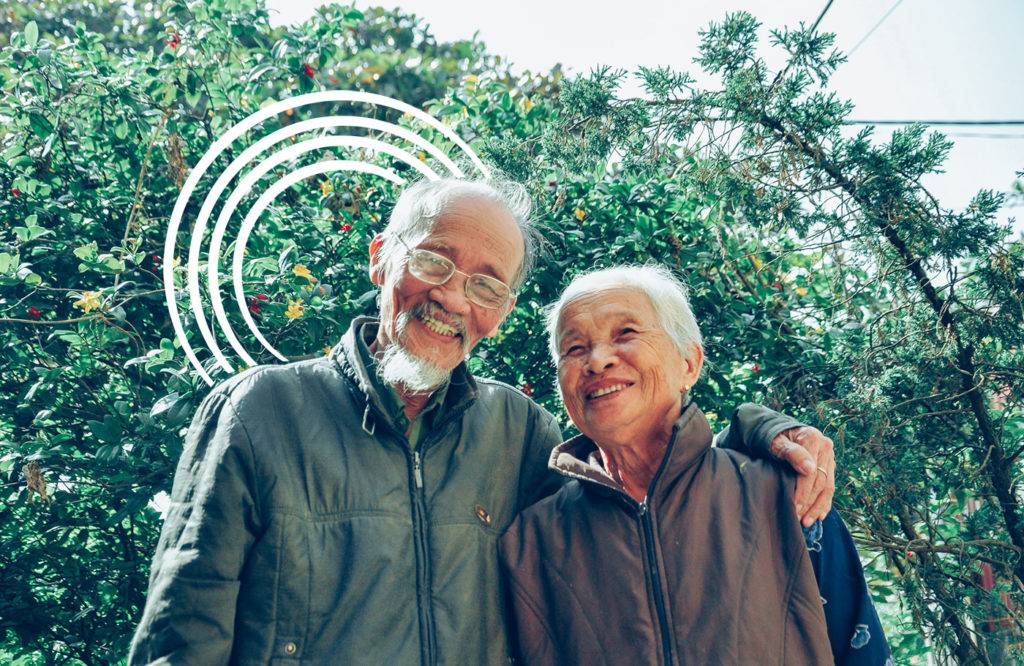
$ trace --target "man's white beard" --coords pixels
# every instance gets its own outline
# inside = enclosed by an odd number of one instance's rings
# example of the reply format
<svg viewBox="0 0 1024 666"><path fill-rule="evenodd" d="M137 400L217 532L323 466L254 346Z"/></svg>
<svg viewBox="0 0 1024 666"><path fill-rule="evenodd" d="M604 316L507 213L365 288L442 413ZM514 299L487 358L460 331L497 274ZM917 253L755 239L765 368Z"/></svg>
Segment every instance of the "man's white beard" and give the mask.
<svg viewBox="0 0 1024 666"><path fill-rule="evenodd" d="M434 390L450 378L451 370L439 366L408 351L402 344L405 329L413 318L413 313L406 311L399 314L396 323L396 339L386 347L377 364L377 374L383 382L410 393L426 393ZM420 308L414 308L414 312L418 312Z"/></svg>

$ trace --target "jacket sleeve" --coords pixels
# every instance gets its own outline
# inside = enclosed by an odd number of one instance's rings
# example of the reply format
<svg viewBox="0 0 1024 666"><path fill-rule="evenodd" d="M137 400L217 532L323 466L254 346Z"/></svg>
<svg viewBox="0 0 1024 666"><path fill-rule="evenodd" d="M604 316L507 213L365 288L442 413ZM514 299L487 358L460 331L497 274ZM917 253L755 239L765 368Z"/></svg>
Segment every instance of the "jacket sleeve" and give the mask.
<svg viewBox="0 0 1024 666"><path fill-rule="evenodd" d="M762 406L751 403L743 403L737 407L728 426L715 437L715 446L735 450L759 459L772 459L771 442L781 432L804 425L792 418Z"/></svg>
<svg viewBox="0 0 1024 666"><path fill-rule="evenodd" d="M555 417L545 410L536 405L532 435L526 443L520 474L519 501L517 512L556 492L561 486L565 478L548 467L552 449L562 442L562 434Z"/></svg>
<svg viewBox="0 0 1024 666"><path fill-rule="evenodd" d="M175 475L170 504L153 561L146 604L130 650L129 664L208 664L227 663L231 653L240 574L248 552L257 535L257 510L254 489L254 461L251 441L224 391L210 394L200 406L187 433L183 452Z"/></svg>

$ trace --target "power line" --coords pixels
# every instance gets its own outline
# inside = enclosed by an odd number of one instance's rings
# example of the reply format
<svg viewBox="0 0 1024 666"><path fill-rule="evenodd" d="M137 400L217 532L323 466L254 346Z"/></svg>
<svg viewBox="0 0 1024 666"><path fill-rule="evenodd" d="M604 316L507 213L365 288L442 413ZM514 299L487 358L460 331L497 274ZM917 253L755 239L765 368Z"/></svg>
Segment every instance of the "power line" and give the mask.
<svg viewBox="0 0 1024 666"><path fill-rule="evenodd" d="M959 138L978 138L1001 139L1024 139L1024 134L1000 133L949 133L948 136Z"/></svg>
<svg viewBox="0 0 1024 666"><path fill-rule="evenodd" d="M822 20L833 4L834 0L828 0L823 8L810 28L809 33L813 34ZM788 72L795 61L794 60L790 60L783 69L778 72L769 88L773 91L779 83Z"/></svg>
<svg viewBox="0 0 1024 666"><path fill-rule="evenodd" d="M938 126L1024 126L1024 120L934 120L907 120L885 119L883 120L847 120L842 124L851 125L903 125L918 124Z"/></svg>
<svg viewBox="0 0 1024 666"><path fill-rule="evenodd" d="M828 0L828 1L823 9L820 13L810 29L810 33L814 33L822 20L833 4L834 0Z"/></svg>
<svg viewBox="0 0 1024 666"><path fill-rule="evenodd" d="M851 57L853 54L894 11L904 0L897 0L874 26L847 52L847 58Z"/></svg>

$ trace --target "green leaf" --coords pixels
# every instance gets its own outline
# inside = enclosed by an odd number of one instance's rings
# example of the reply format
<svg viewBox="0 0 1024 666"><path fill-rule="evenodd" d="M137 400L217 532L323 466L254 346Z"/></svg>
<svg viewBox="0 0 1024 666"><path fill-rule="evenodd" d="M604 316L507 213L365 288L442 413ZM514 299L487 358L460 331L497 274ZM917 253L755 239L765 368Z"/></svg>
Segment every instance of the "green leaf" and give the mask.
<svg viewBox="0 0 1024 666"><path fill-rule="evenodd" d="M87 425L100 441L107 443L117 443L121 440L122 430L120 423L114 416L108 414L104 416L103 422L92 420L87 421Z"/></svg>
<svg viewBox="0 0 1024 666"><path fill-rule="evenodd" d="M25 43L30 48L34 48L38 42L39 34L37 25L35 21L31 21L25 26L24 33Z"/></svg>

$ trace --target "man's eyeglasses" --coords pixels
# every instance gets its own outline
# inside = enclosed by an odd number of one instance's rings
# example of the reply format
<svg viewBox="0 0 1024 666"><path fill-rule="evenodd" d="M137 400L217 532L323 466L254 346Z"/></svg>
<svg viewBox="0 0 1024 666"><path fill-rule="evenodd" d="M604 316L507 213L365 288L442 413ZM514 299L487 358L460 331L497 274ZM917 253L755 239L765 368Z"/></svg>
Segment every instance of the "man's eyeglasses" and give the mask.
<svg viewBox="0 0 1024 666"><path fill-rule="evenodd" d="M480 306L491 309L498 309L506 307L512 297L512 291L510 287L494 277L477 273L471 275L458 270L450 259L432 251L419 248L410 248L406 242L396 235L395 237L408 251L409 260L407 266L409 273L416 278L429 284L442 285L449 281L453 275L457 273L465 277L465 293L468 300Z"/></svg>

